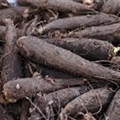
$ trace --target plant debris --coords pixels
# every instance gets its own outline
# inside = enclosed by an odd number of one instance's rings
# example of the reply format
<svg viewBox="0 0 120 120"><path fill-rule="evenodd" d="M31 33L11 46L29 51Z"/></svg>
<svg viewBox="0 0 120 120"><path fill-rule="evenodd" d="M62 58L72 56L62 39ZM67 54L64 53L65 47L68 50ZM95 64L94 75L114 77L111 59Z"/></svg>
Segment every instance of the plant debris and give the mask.
<svg viewBox="0 0 120 120"><path fill-rule="evenodd" d="M41 0L1 0L0 3L0 70L1 68L0 77L0 120L119 120L120 118L119 110L120 88L120 44L120 17L119 13L120 9L120 0Z"/></svg>

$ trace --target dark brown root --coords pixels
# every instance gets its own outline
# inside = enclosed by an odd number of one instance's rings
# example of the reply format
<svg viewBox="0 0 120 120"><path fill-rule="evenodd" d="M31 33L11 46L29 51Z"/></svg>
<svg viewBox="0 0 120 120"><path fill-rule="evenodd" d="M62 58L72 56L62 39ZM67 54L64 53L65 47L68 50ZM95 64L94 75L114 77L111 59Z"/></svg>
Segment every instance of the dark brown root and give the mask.
<svg viewBox="0 0 120 120"><path fill-rule="evenodd" d="M91 62L86 60L79 56L69 51L53 45L46 42L36 37L26 37L24 36L19 39L17 44L22 55L39 64L41 64L58 69L63 70L61 71L66 71L75 75L83 76L87 78L93 78L107 80L107 81L110 80L110 81L112 80L118 82L119 82L120 77L120 73L102 66Z"/></svg>
<svg viewBox="0 0 120 120"><path fill-rule="evenodd" d="M92 90L76 98L72 101L68 103L62 111L61 113L61 117L63 117L65 115L72 115L76 116L74 115L81 113L79 112L83 112L83 113L87 112L87 111L92 113L100 111L106 107L110 102L113 97L114 94L113 90L112 90L108 88L99 88L101 89Z"/></svg>
<svg viewBox="0 0 120 120"><path fill-rule="evenodd" d="M36 93L40 93L39 92L43 93L47 93L57 90L71 86L73 86L77 85L82 84L84 83L84 79L58 79L44 78L46 79L39 78L41 76L38 76L38 78L31 78L18 79L14 81L11 81L5 84L4 83L3 92L6 100L10 102L15 102L20 99L22 99L26 97L32 97L36 95Z"/></svg>

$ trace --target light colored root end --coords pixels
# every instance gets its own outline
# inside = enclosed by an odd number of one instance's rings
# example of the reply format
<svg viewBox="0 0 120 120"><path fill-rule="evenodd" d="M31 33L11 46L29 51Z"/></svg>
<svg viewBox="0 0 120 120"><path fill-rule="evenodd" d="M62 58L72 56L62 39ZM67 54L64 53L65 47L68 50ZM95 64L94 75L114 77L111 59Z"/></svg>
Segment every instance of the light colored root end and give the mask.
<svg viewBox="0 0 120 120"><path fill-rule="evenodd" d="M3 87L3 91L2 91L6 101L11 103L15 103L16 101L16 99L12 98L10 98L7 91L9 91L8 87L6 86L8 85L4 85Z"/></svg>
<svg viewBox="0 0 120 120"><path fill-rule="evenodd" d="M117 55L120 50L120 47L114 47L114 51L115 57Z"/></svg>
<svg viewBox="0 0 120 120"><path fill-rule="evenodd" d="M37 32L40 34L42 34L44 29L42 28L44 27L39 27L41 28L37 29Z"/></svg>
<svg viewBox="0 0 120 120"><path fill-rule="evenodd" d="M67 114L62 111L59 116L59 119L62 120L68 120L68 118Z"/></svg>

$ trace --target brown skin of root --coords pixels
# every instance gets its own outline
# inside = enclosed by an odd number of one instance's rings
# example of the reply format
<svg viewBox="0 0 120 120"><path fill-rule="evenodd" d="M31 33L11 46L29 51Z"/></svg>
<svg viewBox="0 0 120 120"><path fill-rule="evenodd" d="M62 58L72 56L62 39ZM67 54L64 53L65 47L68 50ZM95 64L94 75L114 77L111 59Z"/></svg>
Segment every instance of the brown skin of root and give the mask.
<svg viewBox="0 0 120 120"><path fill-rule="evenodd" d="M117 120L119 120L120 118L120 112L119 114L120 108L120 90L118 90L115 95L112 101L109 106L107 111L106 112L105 117L107 118L108 116L109 120L114 120L112 119Z"/></svg>
<svg viewBox="0 0 120 120"><path fill-rule="evenodd" d="M92 113L99 112L97 111L102 109L103 108L104 110L105 106L109 106L108 105L112 99L114 95L114 94L113 90L112 90L108 88L98 88L100 89L95 89L85 93L86 94L81 94L83 95L79 96L72 101L68 103L62 111L61 113L61 117L65 115L69 115L73 116L74 114L74 116L78 114L80 112L85 113L86 111L87 110Z"/></svg>
<svg viewBox="0 0 120 120"><path fill-rule="evenodd" d="M22 37L18 40L17 44L22 55L31 60L39 64L43 64L43 65L51 67L64 71L66 71L75 75L83 76L84 77L90 79L88 78L93 78L107 80L107 81L110 80L110 81L112 80L118 82L119 82L120 74L120 73L102 66L91 62L86 60L79 56L69 51L56 46L51 44L47 43L44 41L36 37L24 37L26 36Z"/></svg>
<svg viewBox="0 0 120 120"><path fill-rule="evenodd" d="M7 29L5 39L4 50L3 48L4 53L2 61L2 73L1 71L2 77L1 86L3 86L5 82L6 83L8 81L16 79L20 77L22 77L23 73L22 75L22 67L21 63L20 58L16 49L16 44L17 38L16 31L15 31L13 22L9 19L6 19L5 22Z"/></svg>
<svg viewBox="0 0 120 120"><path fill-rule="evenodd" d="M32 97L36 95L36 93L40 93L39 92L43 93L47 93L57 90L71 86L73 86L77 85L82 84L84 83L84 79L79 78L77 79L54 79L46 78L42 79L44 78L39 78L39 75L38 78L32 78L18 79L14 81L10 81L5 84L4 83L3 89L3 93L5 97L5 99L9 102L15 102L20 99L27 97Z"/></svg>
<svg viewBox="0 0 120 120"><path fill-rule="evenodd" d="M39 34L47 32L51 30L61 30L59 29L72 30L78 28L82 28L94 26L105 25L107 25L119 22L120 21L119 18L113 15L103 14L105 13L100 13L100 14L85 16L81 16L66 18L54 20L54 21L49 23L44 26L43 27L43 28L38 29L38 33L41 33Z"/></svg>
<svg viewBox="0 0 120 120"><path fill-rule="evenodd" d="M103 41L95 39L80 38L76 39L78 38L67 38L63 39L44 39L42 40L52 44L56 45L65 49L67 49L74 53L75 53L83 57L84 58L91 60L108 60L112 58L114 55L115 57L114 50L114 46L110 43Z"/></svg>
<svg viewBox="0 0 120 120"><path fill-rule="evenodd" d="M83 38L81 37L90 38L94 39L92 38L99 39L105 41L107 41L113 43L120 43L120 33L119 35L120 27L120 23L116 23L111 25L97 26L95 28L95 26L87 28L86 29L71 33L69 36L70 37L76 37Z"/></svg>
<svg viewBox="0 0 120 120"><path fill-rule="evenodd" d="M71 0L65 0L67 1L61 0L62 1L56 0L49 0L43 1L45 0L38 0L37 2L37 0L33 2L33 0L18 0L18 3L22 5L29 5L40 8L45 9L49 9L56 10L62 12L71 12L77 14L84 14L88 12L92 12L95 13L95 11L87 6L83 4L75 2Z"/></svg>

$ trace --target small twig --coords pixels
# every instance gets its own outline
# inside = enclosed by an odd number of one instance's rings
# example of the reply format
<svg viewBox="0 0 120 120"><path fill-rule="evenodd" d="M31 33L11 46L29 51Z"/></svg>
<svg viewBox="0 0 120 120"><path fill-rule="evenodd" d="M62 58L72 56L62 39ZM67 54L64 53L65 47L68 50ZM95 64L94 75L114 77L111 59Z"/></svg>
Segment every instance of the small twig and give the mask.
<svg viewBox="0 0 120 120"><path fill-rule="evenodd" d="M35 105L29 97L25 97L28 101L29 99L29 101L38 111L44 118L46 120L47 120L47 119L43 112Z"/></svg>

